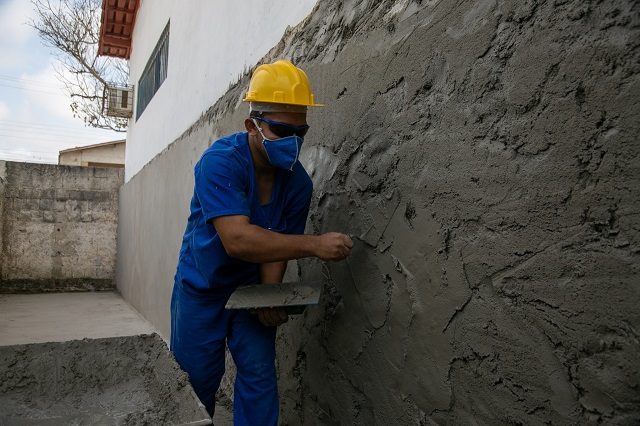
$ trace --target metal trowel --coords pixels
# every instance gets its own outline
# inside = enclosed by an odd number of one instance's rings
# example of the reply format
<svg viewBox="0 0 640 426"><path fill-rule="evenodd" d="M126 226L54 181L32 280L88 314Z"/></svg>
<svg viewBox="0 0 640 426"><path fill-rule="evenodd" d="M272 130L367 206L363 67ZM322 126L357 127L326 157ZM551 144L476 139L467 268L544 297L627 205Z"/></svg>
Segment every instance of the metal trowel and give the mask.
<svg viewBox="0 0 640 426"><path fill-rule="evenodd" d="M322 287L322 281L311 281L307 282L289 282L273 284L260 284L240 286L232 293L225 307L227 309L247 309L252 310L260 308L277 307L284 307L289 315L301 314L308 305L315 305L319 303Z"/></svg>

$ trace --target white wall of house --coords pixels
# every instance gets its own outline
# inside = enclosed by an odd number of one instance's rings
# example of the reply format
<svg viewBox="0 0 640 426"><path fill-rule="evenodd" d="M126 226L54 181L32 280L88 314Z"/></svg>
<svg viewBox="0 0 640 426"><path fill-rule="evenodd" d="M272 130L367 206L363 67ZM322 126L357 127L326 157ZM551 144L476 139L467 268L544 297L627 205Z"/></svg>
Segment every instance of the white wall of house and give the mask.
<svg viewBox="0 0 640 426"><path fill-rule="evenodd" d="M123 140L104 143L64 150L60 151L58 165L111 167L123 167L125 160L125 154L126 142Z"/></svg>
<svg viewBox="0 0 640 426"><path fill-rule="evenodd" d="M175 0L155 0L142 2L136 18L130 62L130 83L136 86L163 30L170 19L168 67L168 76L138 120L132 118L128 127L126 151L125 182L129 180L160 152L176 139L227 91L230 84L235 82L244 69L253 66L279 41L287 27L296 25L311 12L317 0L282 0L248 1L222 0L212 1L198 0L186 2Z"/></svg>

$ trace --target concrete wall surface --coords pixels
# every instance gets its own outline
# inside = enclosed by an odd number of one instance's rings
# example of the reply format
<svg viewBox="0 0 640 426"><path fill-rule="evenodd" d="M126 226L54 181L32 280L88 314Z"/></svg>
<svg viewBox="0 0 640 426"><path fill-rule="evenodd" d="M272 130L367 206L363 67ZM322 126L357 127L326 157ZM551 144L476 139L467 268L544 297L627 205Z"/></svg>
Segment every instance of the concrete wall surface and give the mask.
<svg viewBox="0 0 640 426"><path fill-rule="evenodd" d="M309 113L310 130L300 158L314 180L315 190L307 233L340 231L355 235L354 254L345 262L326 264L310 259L290 263L290 269L303 280L324 278L323 302L279 329L278 360L282 423L311 425L498 424L638 424L640 420L640 163L639 158L640 12L635 1L475 1L345 0L319 3L310 18L287 34L264 60L286 57L307 71L318 101L328 106ZM192 189L192 167L211 139L240 129L248 108L240 102L248 83L248 74L189 129L121 189L118 284L125 297L169 337L169 294Z"/></svg>
<svg viewBox="0 0 640 426"><path fill-rule="evenodd" d="M64 166L27 163L3 162L5 169L2 199L2 218L0 292L13 292L61 291L95 289L114 289L118 200L118 190L123 181L123 169Z"/></svg>
<svg viewBox="0 0 640 426"><path fill-rule="evenodd" d="M4 197L6 182L6 161L0 161L0 213L4 216L5 195ZM3 247L4 225L4 220L0 220L0 248ZM1 267L1 261L0 263L0 269Z"/></svg>
<svg viewBox="0 0 640 426"><path fill-rule="evenodd" d="M127 181L188 128L211 106L246 69L253 66L282 36L289 26L296 25L310 13L317 0L264 0L258 3L227 0L188 2L172 0L155 0L141 3L137 16L133 36L133 48L130 64L130 84L137 85L164 28L170 22L169 48L167 77L139 119L132 118L129 122L127 137L125 177Z"/></svg>

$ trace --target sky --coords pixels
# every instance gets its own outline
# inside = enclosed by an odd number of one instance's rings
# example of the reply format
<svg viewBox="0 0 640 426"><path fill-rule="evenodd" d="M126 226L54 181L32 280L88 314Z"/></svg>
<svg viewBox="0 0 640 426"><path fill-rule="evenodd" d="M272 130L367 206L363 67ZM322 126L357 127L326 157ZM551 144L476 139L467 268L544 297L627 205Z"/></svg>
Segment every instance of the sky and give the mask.
<svg viewBox="0 0 640 426"><path fill-rule="evenodd" d="M44 46L41 42L35 29L27 25L28 20L34 16L32 3L28 0L0 0L0 160L40 163L57 163L59 151L71 148L126 138L126 133L122 133L86 127L82 119L73 117L68 96L64 94L53 67L56 60L52 49Z"/></svg>

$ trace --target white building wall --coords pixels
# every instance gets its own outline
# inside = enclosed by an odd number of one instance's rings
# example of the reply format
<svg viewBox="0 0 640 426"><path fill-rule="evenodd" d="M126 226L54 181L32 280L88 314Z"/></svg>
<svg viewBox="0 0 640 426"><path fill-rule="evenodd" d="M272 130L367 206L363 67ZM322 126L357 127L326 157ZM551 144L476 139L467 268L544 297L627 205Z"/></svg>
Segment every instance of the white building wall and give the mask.
<svg viewBox="0 0 640 426"><path fill-rule="evenodd" d="M98 146L93 146L81 147L71 150L60 152L58 164L61 165L86 166L99 164L102 166L108 165L113 166L120 166L124 165L125 159L125 155L126 143L122 141L118 142L102 144Z"/></svg>
<svg viewBox="0 0 640 426"><path fill-rule="evenodd" d="M178 137L206 111L220 97L245 69L253 66L278 42L289 25L294 26L304 19L312 10L317 0L284 0L246 1L224 0L211 1L199 0L182 1L176 0L142 1L136 20L130 64L130 83L136 85L163 30L170 19L168 71L166 79L139 119L131 118L127 134L125 181L129 181L146 164Z"/></svg>

